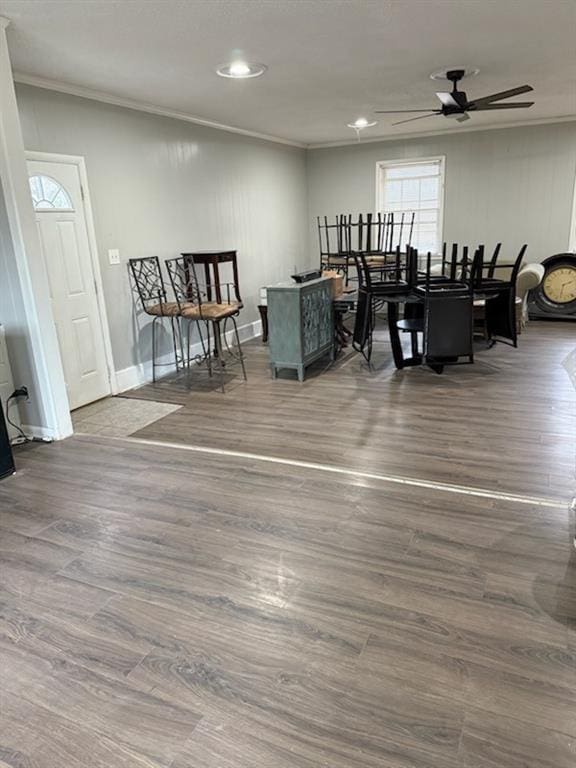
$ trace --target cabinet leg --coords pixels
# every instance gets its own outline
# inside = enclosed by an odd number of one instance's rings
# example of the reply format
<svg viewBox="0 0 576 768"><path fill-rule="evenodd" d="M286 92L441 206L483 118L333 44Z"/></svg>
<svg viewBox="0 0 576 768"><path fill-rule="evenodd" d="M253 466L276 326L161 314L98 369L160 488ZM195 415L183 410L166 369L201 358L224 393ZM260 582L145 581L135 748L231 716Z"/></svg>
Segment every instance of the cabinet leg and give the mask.
<svg viewBox="0 0 576 768"><path fill-rule="evenodd" d="M303 365L299 365L297 368L298 378L299 382L303 382L304 380L305 373L305 369Z"/></svg>
<svg viewBox="0 0 576 768"><path fill-rule="evenodd" d="M262 343L267 343L268 339L268 324L267 305L259 305L258 308L262 324Z"/></svg>

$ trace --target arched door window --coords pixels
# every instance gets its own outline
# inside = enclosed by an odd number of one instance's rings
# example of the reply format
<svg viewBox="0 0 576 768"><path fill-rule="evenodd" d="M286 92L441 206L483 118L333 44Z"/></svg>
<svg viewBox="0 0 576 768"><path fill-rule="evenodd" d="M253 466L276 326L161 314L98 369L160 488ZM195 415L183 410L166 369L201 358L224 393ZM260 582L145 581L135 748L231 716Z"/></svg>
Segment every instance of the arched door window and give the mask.
<svg viewBox="0 0 576 768"><path fill-rule="evenodd" d="M35 210L40 211L63 211L72 212L74 209L69 195L62 185L56 180L46 175L35 175L30 177L29 181L32 198Z"/></svg>

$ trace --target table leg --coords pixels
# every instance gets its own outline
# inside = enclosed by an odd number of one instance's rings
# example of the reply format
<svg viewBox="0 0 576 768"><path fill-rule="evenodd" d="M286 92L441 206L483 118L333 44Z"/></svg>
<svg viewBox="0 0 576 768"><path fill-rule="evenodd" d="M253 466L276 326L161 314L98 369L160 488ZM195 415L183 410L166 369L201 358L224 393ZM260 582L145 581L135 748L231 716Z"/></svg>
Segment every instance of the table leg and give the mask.
<svg viewBox="0 0 576 768"><path fill-rule="evenodd" d="M215 286L216 301L219 305L222 303L221 288L220 284L219 267L219 261L215 258L212 265L213 269L214 282Z"/></svg>
<svg viewBox="0 0 576 768"><path fill-rule="evenodd" d="M335 341L337 354L344 348L348 346L349 339L352 335L350 331L345 327L343 318L347 311L344 311L336 309L334 312L335 330Z"/></svg>
<svg viewBox="0 0 576 768"><path fill-rule="evenodd" d="M397 324L398 318L398 303L394 302L387 302L387 311L389 331L391 345L394 362L397 369L402 369L404 366L404 357Z"/></svg>
<svg viewBox="0 0 576 768"><path fill-rule="evenodd" d="M411 343L412 357L416 359L419 355L418 342L418 335L416 331L412 331L410 335L411 335Z"/></svg>
<svg viewBox="0 0 576 768"><path fill-rule="evenodd" d="M208 262L205 262L204 265L205 276L206 288L206 293L208 301L212 301L212 292L211 285L210 268Z"/></svg>

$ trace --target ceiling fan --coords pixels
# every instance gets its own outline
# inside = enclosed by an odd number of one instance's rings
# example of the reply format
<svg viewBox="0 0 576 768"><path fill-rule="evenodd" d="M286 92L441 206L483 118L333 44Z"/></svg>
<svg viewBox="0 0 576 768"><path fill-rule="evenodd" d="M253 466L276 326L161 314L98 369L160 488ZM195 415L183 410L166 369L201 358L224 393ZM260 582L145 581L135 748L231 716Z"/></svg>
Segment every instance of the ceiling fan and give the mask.
<svg viewBox="0 0 576 768"><path fill-rule="evenodd" d="M456 119L457 122L463 122L470 119L468 112L525 108L531 107L535 102L508 102L500 103L503 99L507 99L520 94L529 92L533 90L532 86L526 85L473 100L469 101L465 92L458 90L458 82L467 74L465 69L454 69L446 72L446 78L452 82L453 87L451 92L440 92L436 94L442 105L440 109L430 110L417 109L397 110L374 110L379 114L394 114L420 112L428 113L400 121L392 124L397 125L437 115Z"/></svg>

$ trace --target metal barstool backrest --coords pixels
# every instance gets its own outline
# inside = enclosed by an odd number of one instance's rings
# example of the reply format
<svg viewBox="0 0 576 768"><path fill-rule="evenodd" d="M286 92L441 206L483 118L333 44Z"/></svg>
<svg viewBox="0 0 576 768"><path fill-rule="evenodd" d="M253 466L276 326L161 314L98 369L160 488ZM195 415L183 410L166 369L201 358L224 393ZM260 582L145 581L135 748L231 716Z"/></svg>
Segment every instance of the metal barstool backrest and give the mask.
<svg viewBox="0 0 576 768"><path fill-rule="evenodd" d="M181 311L191 304L200 306L203 298L201 289L197 278L195 266L191 260L183 256L165 260L166 267L176 300Z"/></svg>
<svg viewBox="0 0 576 768"><path fill-rule="evenodd" d="M159 305L160 307L166 303L167 299L167 294L159 259L156 255L151 257L135 258L129 259L129 265L133 279L135 289L143 308L144 312L149 312L150 307Z"/></svg>

